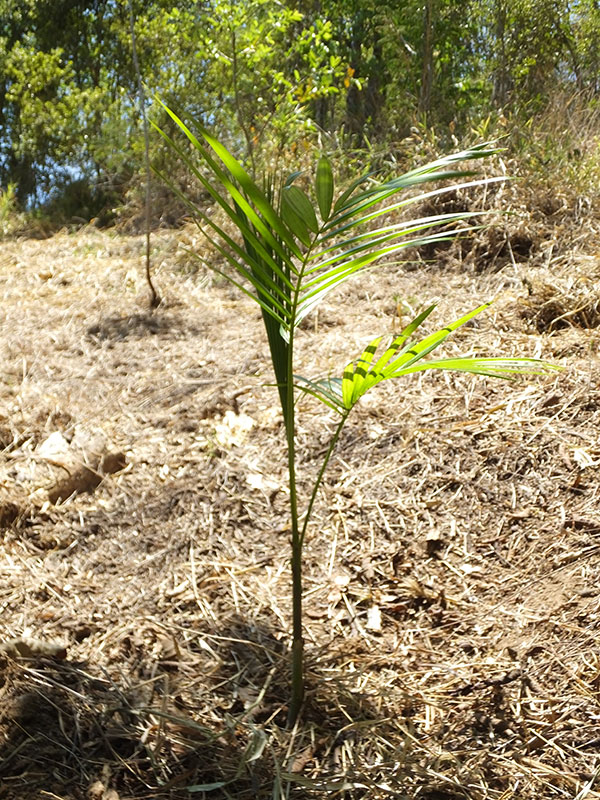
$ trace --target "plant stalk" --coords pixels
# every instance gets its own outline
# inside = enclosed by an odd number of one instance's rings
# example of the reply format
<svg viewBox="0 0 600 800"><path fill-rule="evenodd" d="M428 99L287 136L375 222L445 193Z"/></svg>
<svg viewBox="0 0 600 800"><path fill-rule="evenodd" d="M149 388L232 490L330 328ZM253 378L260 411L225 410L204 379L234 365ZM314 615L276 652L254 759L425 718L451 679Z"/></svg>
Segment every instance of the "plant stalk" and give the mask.
<svg viewBox="0 0 600 800"><path fill-rule="evenodd" d="M298 521L295 464L295 445L293 433L294 413L293 393L290 393L292 397L291 404L288 397L288 409L290 426L288 430L288 459L291 515L292 519L292 555L291 559L292 579L292 656L291 660L292 672L291 700L288 715L288 727L292 727L297 720L304 698L304 645L302 623L302 554L304 540L314 503L326 469L349 412L344 413L332 437L318 474L315 480L301 530Z"/></svg>
<svg viewBox="0 0 600 800"><path fill-rule="evenodd" d="M303 542L318 487L321 481L330 456L347 415L345 414L335 433L316 481L301 530L299 524L295 460L295 403L294 380L294 340L296 316L302 279L314 242L305 255L302 267L299 271L298 278L291 305L291 315L292 323L290 327L287 360L286 386L287 390L284 414L284 422L286 427L287 443L292 543L291 568L292 576L292 647L291 670L291 693L287 724L290 728L294 726L298 718L304 699L304 657L302 559Z"/></svg>
<svg viewBox="0 0 600 800"><path fill-rule="evenodd" d="M289 727L293 727L297 720L304 700L304 645L302 621L302 547L297 529L295 535L293 532L292 549L292 615L293 631L291 668L292 674L290 703L287 723Z"/></svg>
<svg viewBox="0 0 600 800"><path fill-rule="evenodd" d="M129 0L130 33L131 37L133 62L137 83L138 99L143 122L144 146L144 160L146 176L145 195L145 275L147 284L150 291L150 308L156 308L160 304L161 299L154 285L151 272L151 263L150 259L151 253L150 241L151 215L151 194L150 190L151 172L149 149L149 135L148 124L142 80L138 57L135 30L133 5L132 0Z"/></svg>
<svg viewBox="0 0 600 800"><path fill-rule="evenodd" d="M293 727L298 717L304 698L304 669L303 665L304 647L302 623L302 541L299 528L295 463L295 410L293 384L293 330L290 337L288 364L288 386L286 415L284 415L287 439L292 546L291 564L292 578L292 626L291 695L288 713L288 727Z"/></svg>
<svg viewBox="0 0 600 800"><path fill-rule="evenodd" d="M313 488L305 514L300 536L300 545L302 547L316 497L331 456L336 445L344 425L351 411L347 410L343 415L331 439L326 453L320 469L314 483Z"/></svg>

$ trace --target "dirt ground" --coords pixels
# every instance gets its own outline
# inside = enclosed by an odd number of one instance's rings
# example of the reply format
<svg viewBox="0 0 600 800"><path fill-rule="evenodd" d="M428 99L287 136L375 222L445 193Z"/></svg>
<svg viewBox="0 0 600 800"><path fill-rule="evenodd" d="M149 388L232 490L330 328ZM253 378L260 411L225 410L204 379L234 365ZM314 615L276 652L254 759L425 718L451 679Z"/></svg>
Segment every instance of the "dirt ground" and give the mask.
<svg viewBox="0 0 600 800"><path fill-rule="evenodd" d="M142 276L143 239L95 229L0 243L1 350L0 395L0 791L1 800L126 800L130 798L397 798L427 800L515 800L600 797L600 418L598 218L572 205L547 207L534 193L514 218L467 243L407 265L387 265L342 290L301 333L300 348L303 375L336 374L377 334L394 330L427 302L440 303L430 325L438 327L487 299L497 298L490 311L448 341L445 353L539 356L565 366L564 372L513 382L428 372L377 388L348 422L320 494L305 552L307 701L297 728L285 729L289 679L290 580L282 429L258 312L226 283L209 277L178 245L202 246L192 229L153 235L153 260L163 305L150 313ZM298 433L302 493L306 496L335 421L309 398L301 402Z"/></svg>

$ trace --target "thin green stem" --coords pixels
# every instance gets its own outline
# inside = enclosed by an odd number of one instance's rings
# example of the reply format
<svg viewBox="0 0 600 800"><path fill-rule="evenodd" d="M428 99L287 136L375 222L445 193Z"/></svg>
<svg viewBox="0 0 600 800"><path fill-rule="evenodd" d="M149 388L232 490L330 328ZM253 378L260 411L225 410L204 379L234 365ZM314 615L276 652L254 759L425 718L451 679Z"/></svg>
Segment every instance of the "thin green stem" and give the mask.
<svg viewBox="0 0 600 800"><path fill-rule="evenodd" d="M297 499L295 489L295 469L291 461L290 482L290 499L292 492L292 473L294 486L294 505L295 511L292 517L292 571L293 593L293 626L292 661L292 692L288 720L290 728L296 722L304 697L303 635L302 630L302 552L304 540L314 503L326 469L349 412L348 410L340 421L332 437L319 472L316 478L305 515L301 531L299 532L297 512ZM288 454L290 452L288 443Z"/></svg>
<svg viewBox="0 0 600 800"><path fill-rule="evenodd" d="M295 457L295 416L293 362L294 330L291 326L288 354L287 389L285 421L287 442L292 550L291 560L292 582L292 665L291 695L288 716L288 726L292 727L297 720L304 698L304 679L303 656L304 646L302 624L302 543L299 529Z"/></svg>
<svg viewBox="0 0 600 800"><path fill-rule="evenodd" d="M323 478L331 456L336 445L344 425L350 412L348 409L344 413L331 439L319 472L316 478L305 515L300 535L300 545L303 545L305 536L310 519L314 503Z"/></svg>
<svg viewBox="0 0 600 800"><path fill-rule="evenodd" d="M287 443L292 550L291 557L292 587L292 629L291 690L290 704L288 712L288 726L292 728L298 718L304 697L304 670L303 663L304 647L302 623L302 549L299 528L296 476L294 369L294 351L295 333L294 322L298 296L299 280L295 287L291 304L289 340L288 345L286 383L286 407L284 415L286 429Z"/></svg>
<svg viewBox="0 0 600 800"><path fill-rule="evenodd" d="M289 727L293 727L297 720L304 700L304 651L302 603L303 599L302 570L302 546L305 527L301 535L299 525L296 477L295 429L294 358L295 323L303 275L312 249L318 238L318 235L306 253L297 278L290 309L290 324L286 381L287 385L286 408L284 415L287 440L292 548L291 560L292 582L292 653L291 666L292 670L290 703L287 722Z"/></svg>

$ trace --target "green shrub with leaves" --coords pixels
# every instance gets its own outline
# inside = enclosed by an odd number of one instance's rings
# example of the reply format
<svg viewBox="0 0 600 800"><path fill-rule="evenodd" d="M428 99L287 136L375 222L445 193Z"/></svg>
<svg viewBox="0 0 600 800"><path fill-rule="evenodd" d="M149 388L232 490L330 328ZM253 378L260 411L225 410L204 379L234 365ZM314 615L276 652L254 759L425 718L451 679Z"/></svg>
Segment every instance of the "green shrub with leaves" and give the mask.
<svg viewBox="0 0 600 800"><path fill-rule="evenodd" d="M15 184L9 184L3 191L0 187L0 239L10 235L20 227L24 221L24 215L18 211L18 206L16 196L16 188Z"/></svg>
<svg viewBox="0 0 600 800"><path fill-rule="evenodd" d="M300 323L333 290L402 249L432 243L454 235L459 222L462 230L473 228L473 212L444 214L390 222L391 213L447 191L483 182L471 179L473 172L457 169L459 164L495 154L494 146L483 144L443 158L380 184L369 175L362 176L338 194L329 160L323 156L317 164L313 199L296 183L299 173L294 173L278 185L272 179L260 187L237 160L206 129L198 128L199 139L171 110L164 108L193 146L180 145L157 128L240 234L234 237L200 206L190 204L195 220L223 262L222 267L197 257L260 305L283 415L288 462L292 589L292 685L288 723L296 722L304 697L302 597L302 551L315 499L328 463L346 421L361 397L378 383L428 369L453 370L508 379L522 373L541 374L556 367L533 358L426 358L452 333L487 308L488 302L421 339L416 331L435 309L430 305L387 343L377 336L340 376L314 380L298 376L295 371L296 332ZM298 393L309 393L338 414L338 421L304 510L297 495L295 423ZM442 179L454 180L454 185L397 198L399 192ZM187 198L170 183L183 201Z"/></svg>

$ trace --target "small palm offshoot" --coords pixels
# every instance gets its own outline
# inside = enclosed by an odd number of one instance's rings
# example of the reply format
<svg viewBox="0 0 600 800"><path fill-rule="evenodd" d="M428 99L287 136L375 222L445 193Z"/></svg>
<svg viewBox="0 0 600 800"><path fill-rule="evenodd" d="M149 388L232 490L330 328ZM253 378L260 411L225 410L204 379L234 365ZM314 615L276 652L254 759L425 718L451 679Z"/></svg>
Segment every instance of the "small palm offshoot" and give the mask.
<svg viewBox="0 0 600 800"><path fill-rule="evenodd" d="M313 189L316 203L296 182L301 173L294 173L279 185L267 180L261 188L227 149L202 127L196 136L175 113L163 105L166 112L184 133L192 147L181 145L157 128L240 234L235 238L200 206L193 204L166 176L160 175L190 208L196 222L221 258L221 267L198 256L204 264L231 282L260 306L267 336L284 419L288 460L291 536L292 601L292 685L288 719L294 725L304 698L302 602L302 548L317 492L334 447L351 410L368 390L380 382L427 369L453 370L509 379L519 373L543 373L556 367L540 360L524 358L470 358L424 359L452 333L487 308L488 302L434 333L416 340L414 334L435 307L428 307L385 347L380 336L368 345L356 363L348 364L341 377L313 380L294 375L294 351L297 326L331 291L400 250L445 240L476 226L477 212L459 212L391 222L402 208L447 192L484 183L456 165L495 154L496 148L486 143L440 159L380 184L370 174L359 177L337 197L331 165L324 156L319 160ZM340 415L304 512L300 513L296 487L295 420L297 390L312 395ZM399 198L398 193L425 183L451 179L452 185Z"/></svg>

